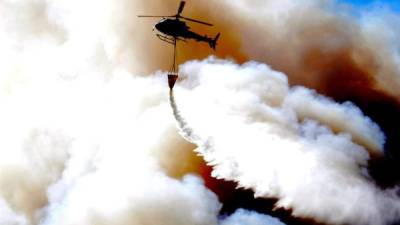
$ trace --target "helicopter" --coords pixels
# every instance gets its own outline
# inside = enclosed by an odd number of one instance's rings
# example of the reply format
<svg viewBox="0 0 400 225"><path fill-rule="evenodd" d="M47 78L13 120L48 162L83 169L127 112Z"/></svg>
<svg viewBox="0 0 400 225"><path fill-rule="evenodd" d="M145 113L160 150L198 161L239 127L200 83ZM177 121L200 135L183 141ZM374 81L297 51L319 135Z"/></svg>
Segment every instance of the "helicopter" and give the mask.
<svg viewBox="0 0 400 225"><path fill-rule="evenodd" d="M163 34L156 34L159 39L166 42L171 44L176 45L176 41L178 40L186 42L186 39L193 39L197 41L204 42L208 43L211 48L215 50L220 33L219 33L213 38L209 37L206 35L203 36L192 31L190 29L183 20L189 21L209 26L213 26L212 24L197 20L181 16L181 14L185 5L185 1L181 1L178 9L177 14L169 16L156 16L140 15L137 17L160 17L162 18L154 27Z"/></svg>
<svg viewBox="0 0 400 225"><path fill-rule="evenodd" d="M186 42L186 39L193 39L197 41L204 42L208 43L211 48L215 50L220 33L219 33L213 38L209 37L206 35L203 36L190 30L190 27L186 25L186 22L182 20L184 20L193 22L209 26L213 26L212 24L205 22L181 16L181 14L185 5L185 1L181 1L178 9L177 14L169 16L163 16L141 15L137 17L160 17L162 18L159 22L155 24L154 28L161 32L155 35L161 40L168 43L173 45L174 49L173 62L172 67L168 74L168 84L171 91L175 83L178 78L178 74L176 71L176 47L177 41L182 41Z"/></svg>

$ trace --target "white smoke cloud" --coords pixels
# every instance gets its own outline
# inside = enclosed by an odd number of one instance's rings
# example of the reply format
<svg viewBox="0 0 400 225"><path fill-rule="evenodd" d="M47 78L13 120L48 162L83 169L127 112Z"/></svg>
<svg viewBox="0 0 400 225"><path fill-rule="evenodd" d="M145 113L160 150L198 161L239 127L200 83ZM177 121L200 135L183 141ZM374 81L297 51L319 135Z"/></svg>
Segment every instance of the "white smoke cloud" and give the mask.
<svg viewBox="0 0 400 225"><path fill-rule="evenodd" d="M154 173L146 171L144 173L142 169L149 170L142 166L139 174L133 174L128 171L126 173L131 175L131 179L127 179L118 172L119 176L114 176L116 171L110 172L110 170L87 175L81 178L66 190L60 202L54 201L45 212L46 218L41 224L45 225L56 224L205 224L217 224L217 216L220 206L215 195L204 187L199 178L191 176L184 177L182 181L170 178L162 174ZM50 190L58 192L57 187Z"/></svg>
<svg viewBox="0 0 400 225"><path fill-rule="evenodd" d="M368 118L364 117L359 109L350 102L346 102L342 104L336 103L329 99L319 95L312 91L304 88L299 87L292 90L285 100L284 105L294 110L300 120L309 119L314 119L327 126L331 129L335 131L351 133L354 142L356 142L371 150L374 154L382 154L382 149L384 144L385 138L379 127Z"/></svg>
<svg viewBox="0 0 400 225"><path fill-rule="evenodd" d="M277 219L273 218L269 216L250 211L245 210L241 209L238 209L230 216L224 219L220 224L221 225L239 225L243 224L252 225L284 225L282 222Z"/></svg>
<svg viewBox="0 0 400 225"><path fill-rule="evenodd" d="M104 82L102 78L69 78L47 83L48 78L39 78L42 82L37 80L20 94L3 96L7 100L2 115L3 126L0 133L9 138L1 142L2 156L1 161L0 194L10 206L0 216L1 221L14 221L19 224L141 224L145 223L166 224L217 224L217 217L220 205L215 195L205 187L199 178L189 175L181 180L171 178L160 168L157 152L164 150L163 141L169 144L177 140L178 133L168 134L175 127L166 100L167 90L161 74L152 78L136 78L126 74L118 74L108 82ZM170 157L169 164L181 163ZM159 91L146 89L150 86Z"/></svg>
<svg viewBox="0 0 400 225"><path fill-rule="evenodd" d="M0 222L1 224L20 225L24 225L28 224L26 218L22 215L20 215L14 212L4 200L0 200L0 214L2 215L0 218Z"/></svg>
<svg viewBox="0 0 400 225"><path fill-rule="evenodd" d="M186 129L182 130L189 140L194 141L200 146L197 150L206 160L214 166L213 175L217 177L238 182L240 186L253 189L257 197L274 197L279 198L277 205L286 208L292 208L295 215L315 218L320 221L337 224L347 223L352 224L384 224L400 218L400 200L393 191L381 190L371 181L365 168L369 157L368 150L374 154L382 152L384 136L376 125L355 106L349 103L337 104L304 88L289 88L285 75L272 70L264 64L252 62L240 66L228 61L210 58L209 60L188 62L182 66L181 73L185 75L185 79L182 83L183 89L177 89L179 114L184 115ZM188 128L193 134L187 133Z"/></svg>

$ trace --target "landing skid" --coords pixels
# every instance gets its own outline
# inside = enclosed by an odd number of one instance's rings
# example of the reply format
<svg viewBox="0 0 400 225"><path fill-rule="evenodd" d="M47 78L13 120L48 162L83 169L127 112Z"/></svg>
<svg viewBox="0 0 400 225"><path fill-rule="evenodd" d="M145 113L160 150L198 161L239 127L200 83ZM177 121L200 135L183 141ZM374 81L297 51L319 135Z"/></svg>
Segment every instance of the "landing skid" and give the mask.
<svg viewBox="0 0 400 225"><path fill-rule="evenodd" d="M186 40L178 38L167 36L162 35L160 34L156 34L157 37L161 40L170 44L175 45L176 45L176 40L177 40L181 41L186 42Z"/></svg>
<svg viewBox="0 0 400 225"><path fill-rule="evenodd" d="M174 44L175 42L174 38L172 38L158 34L156 34L159 39L170 44Z"/></svg>

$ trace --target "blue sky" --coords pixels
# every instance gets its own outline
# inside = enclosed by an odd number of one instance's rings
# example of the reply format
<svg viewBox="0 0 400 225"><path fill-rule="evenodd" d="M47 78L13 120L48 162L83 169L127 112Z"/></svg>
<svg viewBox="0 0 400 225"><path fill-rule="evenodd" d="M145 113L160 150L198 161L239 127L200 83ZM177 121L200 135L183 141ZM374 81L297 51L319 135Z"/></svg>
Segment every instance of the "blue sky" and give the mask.
<svg viewBox="0 0 400 225"><path fill-rule="evenodd" d="M338 0L340 1L349 3L357 7L363 7L372 5L388 7L395 11L400 12L400 0Z"/></svg>

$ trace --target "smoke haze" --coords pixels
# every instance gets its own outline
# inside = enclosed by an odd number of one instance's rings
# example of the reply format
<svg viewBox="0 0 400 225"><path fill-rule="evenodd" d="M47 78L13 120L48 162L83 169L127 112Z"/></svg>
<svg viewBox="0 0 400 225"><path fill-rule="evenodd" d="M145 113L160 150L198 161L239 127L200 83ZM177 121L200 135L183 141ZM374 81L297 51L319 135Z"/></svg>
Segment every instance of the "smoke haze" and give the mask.
<svg viewBox="0 0 400 225"><path fill-rule="evenodd" d="M400 147L397 128L400 124L399 85L399 16L386 9L371 9L354 16L351 6L327 0L299 1L188 1L183 15L215 23L214 28L190 24L194 31L212 36L221 31L216 53L203 43L179 43L180 78L169 98L165 72L172 62L172 48L155 38L151 30L156 21L137 19L136 14L173 14L179 3L175 1L107 0L68 1L0 0L0 85L0 224L11 225L167 224L226 225L280 225L289 220L282 216L278 218L237 205L233 213L224 213L225 200L211 188L210 182L215 178L232 181L240 187L253 191L257 199L277 199L276 207L289 210L295 217L328 224L391 224L400 221L400 200L398 195ZM211 177L205 176L202 169L213 166Z"/></svg>

